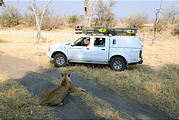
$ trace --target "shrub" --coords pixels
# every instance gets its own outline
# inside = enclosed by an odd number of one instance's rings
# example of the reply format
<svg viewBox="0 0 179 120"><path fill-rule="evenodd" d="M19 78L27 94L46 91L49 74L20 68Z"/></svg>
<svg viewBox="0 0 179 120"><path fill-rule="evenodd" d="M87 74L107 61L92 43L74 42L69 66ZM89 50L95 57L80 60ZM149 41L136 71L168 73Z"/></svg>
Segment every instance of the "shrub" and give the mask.
<svg viewBox="0 0 179 120"><path fill-rule="evenodd" d="M30 27L35 26L36 22L35 24L35 16L33 14L29 13L24 13L23 18L23 25L27 27Z"/></svg>
<svg viewBox="0 0 179 120"><path fill-rule="evenodd" d="M66 18L65 17L53 16L49 15L51 16L45 16L42 23L42 30L50 30L59 29L61 27L66 26L66 21L65 20Z"/></svg>
<svg viewBox="0 0 179 120"><path fill-rule="evenodd" d="M116 3L116 1L111 0L107 3L103 2L105 1L99 0L96 6L96 12L94 20L95 26L98 26L111 27L115 26L117 22L116 23L115 15L112 11L112 9Z"/></svg>
<svg viewBox="0 0 179 120"><path fill-rule="evenodd" d="M52 11L48 10L47 11L45 14L44 18L42 22L42 28L40 29L45 30L52 30L60 28L61 24L62 26L60 18L58 16L54 16Z"/></svg>
<svg viewBox="0 0 179 120"><path fill-rule="evenodd" d="M130 15L130 16L124 19L123 18L123 22L127 24L129 28L130 27L134 27L134 26L138 29L143 27L144 25L144 24L148 23L148 15L146 14L133 14L135 15Z"/></svg>
<svg viewBox="0 0 179 120"><path fill-rule="evenodd" d="M157 25L157 30L158 32L165 31L167 29L168 25L168 20L164 19L159 19Z"/></svg>
<svg viewBox="0 0 179 120"><path fill-rule="evenodd" d="M173 31L174 33L174 35L179 35L179 22L178 22Z"/></svg>
<svg viewBox="0 0 179 120"><path fill-rule="evenodd" d="M174 7L170 7L172 8L168 8L162 9L161 13L161 17L167 20L169 22L167 23L174 24L177 22L177 19L176 19L179 14L179 11Z"/></svg>
<svg viewBox="0 0 179 120"><path fill-rule="evenodd" d="M69 25L74 27L77 23L78 25L79 19L80 18L76 15L72 15L74 16L70 16L68 19L68 21Z"/></svg>
<svg viewBox="0 0 179 120"><path fill-rule="evenodd" d="M21 20L21 16L18 9L11 6L5 6L7 7L3 8L3 11L0 17L0 25L3 27L11 27L19 25L22 21Z"/></svg>
<svg viewBox="0 0 179 120"><path fill-rule="evenodd" d="M53 12L48 10L47 11L42 22L42 28L40 29L45 30L50 30L59 29L61 27L66 26L67 22L65 21L67 21L65 16L61 16L53 15ZM27 27L37 26L36 25L35 17L33 13L24 13L23 20L23 25ZM31 12L33 11L29 8L29 9Z"/></svg>

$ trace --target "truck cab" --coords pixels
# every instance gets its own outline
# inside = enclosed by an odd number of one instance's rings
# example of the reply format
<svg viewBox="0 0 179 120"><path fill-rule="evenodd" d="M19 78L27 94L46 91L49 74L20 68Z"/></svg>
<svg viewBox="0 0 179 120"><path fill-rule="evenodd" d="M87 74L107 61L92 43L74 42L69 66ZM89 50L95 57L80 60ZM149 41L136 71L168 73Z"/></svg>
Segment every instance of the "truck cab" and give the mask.
<svg viewBox="0 0 179 120"><path fill-rule="evenodd" d="M81 37L75 41L71 43L71 44L68 48L68 53L69 59L68 57L69 62L77 62L90 63L103 64L107 64L108 60L109 42L109 37L103 36L83 36ZM88 42L90 43L87 43Z"/></svg>

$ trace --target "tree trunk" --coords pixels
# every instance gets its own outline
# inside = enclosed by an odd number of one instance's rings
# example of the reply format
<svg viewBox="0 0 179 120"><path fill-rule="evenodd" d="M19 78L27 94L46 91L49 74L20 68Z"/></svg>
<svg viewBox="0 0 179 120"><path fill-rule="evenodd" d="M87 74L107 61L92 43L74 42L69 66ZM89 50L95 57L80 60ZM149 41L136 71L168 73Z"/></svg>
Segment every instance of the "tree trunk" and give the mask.
<svg viewBox="0 0 179 120"><path fill-rule="evenodd" d="M96 0L93 0L92 6L90 8L90 0L85 0L84 3L84 12L85 10L84 17L84 26L86 27L90 27L91 25L91 20L93 12L93 11L95 4Z"/></svg>
<svg viewBox="0 0 179 120"><path fill-rule="evenodd" d="M39 43L41 34L41 26L39 25L37 25L37 32L36 39L36 43Z"/></svg>
<svg viewBox="0 0 179 120"><path fill-rule="evenodd" d="M152 45L154 45L155 40L156 42L157 32L157 28L158 20L158 16L159 12L156 12L156 18L154 26L154 37L152 41Z"/></svg>
<svg viewBox="0 0 179 120"><path fill-rule="evenodd" d="M44 8L42 12L42 14L40 11L38 7L37 8L36 0L34 0L34 3L30 0L32 9L36 19L36 29L37 33L36 38L36 43L39 43L40 39L41 33L42 22L45 14L47 10L48 2L48 0L47 0L45 6L44 4Z"/></svg>
<svg viewBox="0 0 179 120"><path fill-rule="evenodd" d="M91 23L93 12L96 0L93 0L93 1L90 11L88 20L88 24L87 24L89 28L91 25Z"/></svg>

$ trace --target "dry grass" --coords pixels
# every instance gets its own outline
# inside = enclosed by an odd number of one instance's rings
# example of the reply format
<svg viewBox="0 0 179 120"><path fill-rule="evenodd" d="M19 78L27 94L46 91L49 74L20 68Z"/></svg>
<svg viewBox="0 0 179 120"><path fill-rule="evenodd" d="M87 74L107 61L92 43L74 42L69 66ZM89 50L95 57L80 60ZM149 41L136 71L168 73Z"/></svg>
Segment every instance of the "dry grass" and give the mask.
<svg viewBox="0 0 179 120"><path fill-rule="evenodd" d="M0 31L0 39L5 42L1 42L0 47L0 51L5 52L4 54L21 58L25 59L29 59L33 60L37 64L49 66L48 62L46 61L50 60L46 57L46 52L48 48L51 44L62 43L69 42L73 40L77 37L74 35L74 31L73 31L70 29L68 29L60 31L53 32L49 31L47 32L43 32L42 35L41 44L35 44L36 32L37 31L28 28L27 29L21 30L9 29L5 29ZM44 39L46 39L46 42L43 42ZM71 35L70 37L68 36Z"/></svg>
<svg viewBox="0 0 179 120"><path fill-rule="evenodd" d="M99 84L103 86L110 87L120 95L126 95L143 103L144 103L156 106L161 110L162 110L168 113L175 114L179 114L178 108L179 104L179 95L178 97L179 88L177 87L179 84L178 80L179 70L179 66L166 66L162 69L158 70L153 70L149 67L145 66L134 66L129 68L129 70L121 72L115 72L111 70L108 66L100 68L96 66L78 66L70 67L66 67L59 70L67 71L76 72L74 73L80 74L90 80L93 80Z"/></svg>
<svg viewBox="0 0 179 120"><path fill-rule="evenodd" d="M5 81L6 83L8 79L9 79L7 74L5 73L1 73L0 76L0 85L2 85Z"/></svg>
<svg viewBox="0 0 179 120"><path fill-rule="evenodd" d="M5 74L0 74L0 113L0 119L54 119L51 114L52 113L47 112L46 108L39 105L39 99L34 97L21 85L16 81L8 78Z"/></svg>
<svg viewBox="0 0 179 120"><path fill-rule="evenodd" d="M58 69L61 71L70 71L81 75L90 80L94 80L100 85L109 87L116 91L120 95L127 95L132 98L142 102L148 104L156 106L161 110L168 113L173 114L179 115L179 94L179 56L178 52L179 48L179 36L171 36L171 29L162 32L158 35L158 39L153 47L151 44L151 40L153 39L153 34L151 26L148 26L139 31L138 33L141 38L143 38L143 32L144 34L145 40L143 43L143 53L144 61L143 65L131 66L128 70L121 72L116 72L111 70L108 66L100 65L89 65L79 64L71 65ZM36 63L45 67L51 66L48 59L46 55L46 50L51 44L60 43L70 42L79 36L75 35L73 30L69 29L58 31L59 30L53 31L43 32L42 35L49 41L45 43L35 44L35 36L36 32L31 29L16 30L10 29L5 29L0 31L0 39L4 41L0 45L0 50L4 54L27 59L31 59Z"/></svg>

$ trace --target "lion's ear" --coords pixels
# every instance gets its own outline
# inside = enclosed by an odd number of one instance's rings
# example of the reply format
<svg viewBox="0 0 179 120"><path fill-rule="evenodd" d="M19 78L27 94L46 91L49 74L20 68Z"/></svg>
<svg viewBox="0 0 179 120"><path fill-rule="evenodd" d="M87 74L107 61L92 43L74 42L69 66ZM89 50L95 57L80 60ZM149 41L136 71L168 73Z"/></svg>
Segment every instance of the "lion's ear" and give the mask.
<svg viewBox="0 0 179 120"><path fill-rule="evenodd" d="M68 77L72 76L70 75L72 74L68 74Z"/></svg>
<svg viewBox="0 0 179 120"><path fill-rule="evenodd" d="M60 74L63 79L64 74L62 73Z"/></svg>

